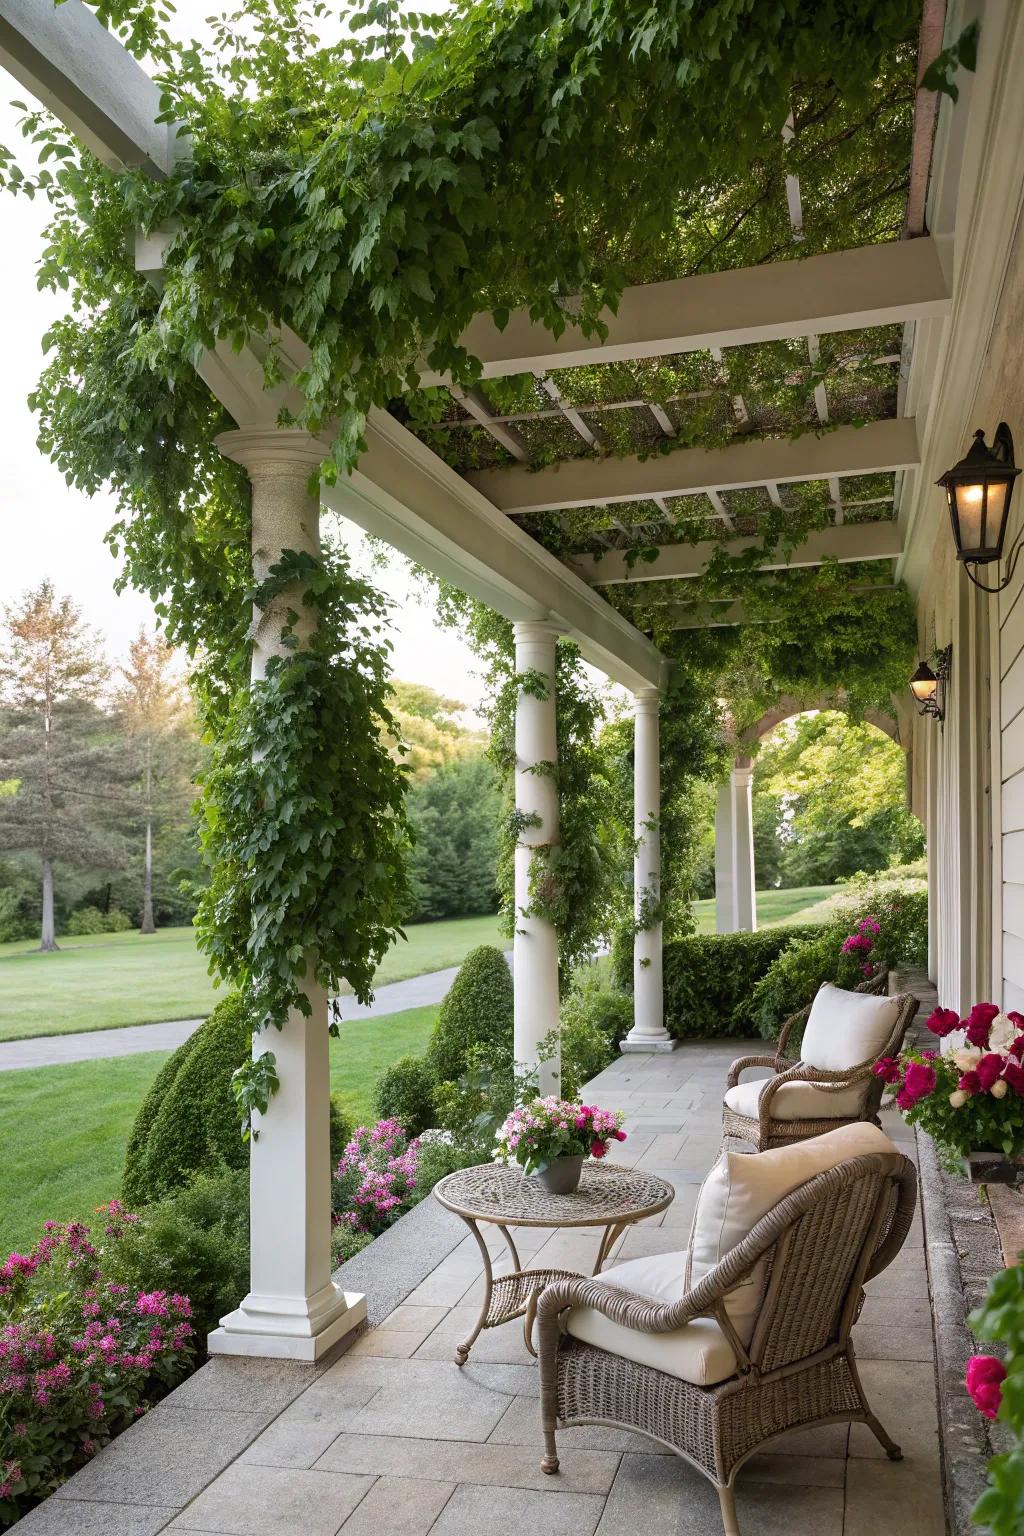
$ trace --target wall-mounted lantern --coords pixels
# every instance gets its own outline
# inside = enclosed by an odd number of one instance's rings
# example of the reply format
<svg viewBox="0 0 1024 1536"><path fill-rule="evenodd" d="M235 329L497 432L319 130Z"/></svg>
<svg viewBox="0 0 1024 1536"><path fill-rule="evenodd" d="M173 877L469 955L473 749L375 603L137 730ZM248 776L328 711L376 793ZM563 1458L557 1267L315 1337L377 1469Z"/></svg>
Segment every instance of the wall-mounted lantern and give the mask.
<svg viewBox="0 0 1024 1536"><path fill-rule="evenodd" d="M981 583L973 573L973 567L1000 561L1002 554L1014 483L1021 470L1015 466L1012 434L1006 423L1002 421L996 429L991 449L986 445L983 430L977 430L971 447L965 456L937 482L946 492L958 560L963 563L968 576L982 591L995 592L1003 590L1012 578L1020 541L1014 547L1005 579L992 588Z"/></svg>
<svg viewBox="0 0 1024 1536"><path fill-rule="evenodd" d="M934 717L940 721L944 719L946 686L949 675L952 650L951 644L935 653L935 669L926 661L922 660L908 683L918 705L918 714Z"/></svg>

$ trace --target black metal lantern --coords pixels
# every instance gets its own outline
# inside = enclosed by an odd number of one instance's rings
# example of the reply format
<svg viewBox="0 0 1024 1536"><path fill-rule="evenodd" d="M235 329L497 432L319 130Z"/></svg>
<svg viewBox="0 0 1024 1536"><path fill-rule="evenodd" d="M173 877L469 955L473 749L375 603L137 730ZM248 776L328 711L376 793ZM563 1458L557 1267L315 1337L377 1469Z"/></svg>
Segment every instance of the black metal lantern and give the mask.
<svg viewBox="0 0 1024 1536"><path fill-rule="evenodd" d="M952 647L948 646L936 653L937 670L933 670L927 661L922 660L908 683L919 707L918 712L924 716L931 716L941 721L945 712L945 691L949 673Z"/></svg>
<svg viewBox="0 0 1024 1536"><path fill-rule="evenodd" d="M973 443L965 457L937 481L946 491L957 554L971 580L983 590L997 592L1007 585L1012 576L1012 563L1005 580L995 587L985 587L973 574L971 567L1000 561L1002 554L1014 483L1021 471L1015 466L1012 436L1006 422L1001 422L996 431L991 449L986 445L983 430L976 430ZM1013 551L1014 561L1020 541Z"/></svg>

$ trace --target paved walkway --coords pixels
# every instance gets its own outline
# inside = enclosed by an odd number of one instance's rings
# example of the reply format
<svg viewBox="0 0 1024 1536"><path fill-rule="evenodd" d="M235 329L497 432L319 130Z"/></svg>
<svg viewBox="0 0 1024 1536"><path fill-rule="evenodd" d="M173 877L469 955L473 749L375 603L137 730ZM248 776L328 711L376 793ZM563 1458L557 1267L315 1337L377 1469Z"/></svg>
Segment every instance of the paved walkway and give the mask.
<svg viewBox="0 0 1024 1536"><path fill-rule="evenodd" d="M34 1038L0 1043L0 1072L174 1049L192 1034L202 1019L185 1020ZM342 999L343 1020L375 1017L439 1003L448 991L459 967L452 967L379 987L372 1005L362 1005L349 995Z"/></svg>
<svg viewBox="0 0 1024 1536"><path fill-rule="evenodd" d="M599 1426L562 1432L560 1476L542 1475L537 1373L516 1324L484 1332L461 1372L451 1357L479 1305L483 1271L474 1240L428 1201L380 1239L381 1279L375 1295L373 1244L341 1276L366 1289L375 1326L340 1357L313 1368L282 1362L216 1358L99 1455L15 1529L19 1536L147 1536L163 1531L270 1536L473 1536L492 1531L547 1536L721 1536L718 1500L711 1486L689 1466L643 1438ZM904 1462L889 1464L864 1426L839 1424L789 1434L749 1461L738 1479L738 1513L743 1536L944 1536L925 1240L918 1212L906 1247L873 1283L854 1335L864 1383L876 1412L904 1447ZM687 1043L671 1056L621 1058L586 1087L586 1098L627 1110L630 1137L617 1152L625 1163L659 1172L675 1185L678 1197L666 1213L626 1233L618 1249L623 1258L683 1249L699 1183L717 1153L724 1073L743 1042ZM593 1262L594 1233L518 1231L523 1258L570 1268ZM414 1279L411 1272L429 1223L445 1240ZM901 1119L889 1115L886 1128L911 1157L916 1144ZM411 1271L401 1288L394 1285L396 1247L404 1252Z"/></svg>

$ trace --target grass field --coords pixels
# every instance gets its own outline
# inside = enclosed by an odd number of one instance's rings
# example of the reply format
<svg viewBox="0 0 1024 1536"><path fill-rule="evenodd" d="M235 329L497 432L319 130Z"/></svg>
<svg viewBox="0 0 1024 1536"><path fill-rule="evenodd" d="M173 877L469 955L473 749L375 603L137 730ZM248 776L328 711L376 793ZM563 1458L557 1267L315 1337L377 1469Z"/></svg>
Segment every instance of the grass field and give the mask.
<svg viewBox="0 0 1024 1536"><path fill-rule="evenodd" d="M0 1040L95 1030L148 1022L205 1016L223 993L215 990L190 928L172 928L144 937L135 932L64 939L57 954L42 954L26 942L0 946ZM485 916L409 926L406 941L398 941L377 972L376 982L383 985L459 964L469 950L482 942L510 946L499 934L497 917Z"/></svg>
<svg viewBox="0 0 1024 1536"><path fill-rule="evenodd" d="M96 1208L118 1193L126 1143L135 1114L167 1053L154 1053L0 1074L0 1162L3 1196L0 1206L0 1255L29 1247L40 1235L44 1220L89 1219ZM371 1118L374 1083L382 1069L401 1054L422 1052L438 1010L430 1007L344 1024L342 1038L331 1043L331 1087L342 1095L357 1120Z"/></svg>
<svg viewBox="0 0 1024 1536"><path fill-rule="evenodd" d="M822 915L815 909L841 888L836 886L810 886L810 887L757 891L756 897L758 927L769 927L792 922L815 921ZM699 933L715 933L715 900L709 899L692 903Z"/></svg>

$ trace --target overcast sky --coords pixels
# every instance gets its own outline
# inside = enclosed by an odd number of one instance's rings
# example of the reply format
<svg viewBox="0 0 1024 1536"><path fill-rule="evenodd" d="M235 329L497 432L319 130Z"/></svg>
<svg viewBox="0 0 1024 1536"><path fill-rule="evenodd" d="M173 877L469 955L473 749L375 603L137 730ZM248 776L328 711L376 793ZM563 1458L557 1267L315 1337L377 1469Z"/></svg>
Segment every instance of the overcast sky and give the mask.
<svg viewBox="0 0 1024 1536"><path fill-rule="evenodd" d="M91 499L67 487L61 475L35 447L36 425L26 399L37 380L42 362L41 338L61 309L63 298L36 291L35 269L48 212L46 203L0 193L0 289L5 307L3 363L0 367L0 513L4 533L0 580L0 605L6 604L47 577L81 604L86 618L103 632L113 659L120 657L141 623L152 627L153 615L148 600L132 591L117 597L112 586L118 569L102 538L117 516L113 499L104 493ZM458 637L439 629L431 608L418 600L404 560L396 556L390 568L374 579L398 601L394 624L394 676L427 684L475 708L482 692L473 655ZM0 143L12 146L21 142L15 125L18 114L8 103L25 97L24 89L0 68ZM178 15L200 19L209 12L208 0L179 0ZM349 524L341 525L361 564L361 534Z"/></svg>

